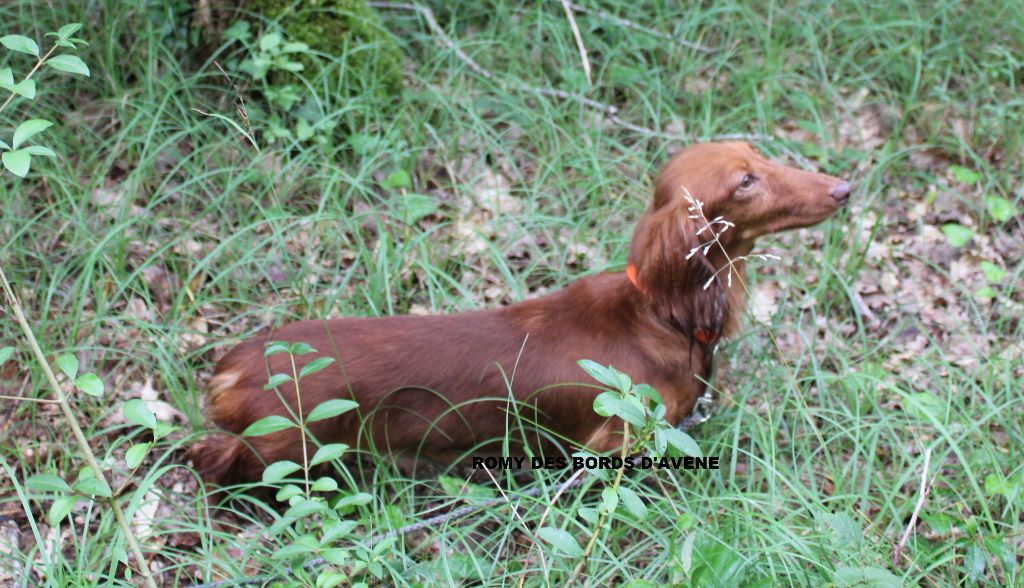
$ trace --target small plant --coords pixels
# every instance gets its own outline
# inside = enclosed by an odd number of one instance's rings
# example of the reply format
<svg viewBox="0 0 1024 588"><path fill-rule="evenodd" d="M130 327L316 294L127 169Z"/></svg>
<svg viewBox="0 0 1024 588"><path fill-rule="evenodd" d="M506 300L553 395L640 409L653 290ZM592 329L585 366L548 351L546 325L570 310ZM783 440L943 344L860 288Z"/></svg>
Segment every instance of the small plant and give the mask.
<svg viewBox="0 0 1024 588"><path fill-rule="evenodd" d="M296 358L316 352L310 345L300 342L292 343L277 341L266 344L265 357L287 354L291 372L271 374L265 390L278 396L290 416L271 415L255 421L243 431L242 436L256 437L292 428L299 429L303 447L302 463L284 460L268 464L262 476L263 484L278 488L274 498L286 509L268 529L268 536L281 539L271 558L289 563L295 575L320 588L328 588L342 584L351 585L367 573L378 581L384 578L387 552L397 539L392 537L366 547L345 541L363 521L349 518L357 509L374 501L371 494L357 490L341 459L350 448L344 443L320 444L308 429L309 424L341 415L357 408L357 403L347 399L330 399L306 411L302 405L301 379L323 370L335 361L330 357L318 357L307 362L299 369ZM343 490L335 477L310 478L313 468L332 463L337 467L339 475L352 490ZM294 411L281 393L280 387L294 383L296 401Z"/></svg>
<svg viewBox="0 0 1024 588"><path fill-rule="evenodd" d="M155 587L144 555L119 502L120 496L113 491L74 414L70 398L61 385L40 346L4 271L0 266L0 286L33 354L43 371L54 395L54 399L33 399L38 402L50 402L58 405L86 465L78 471L76 482L69 484L55 474L38 474L25 481L28 489L56 495L47 516L51 526L56 526L68 516L79 501L92 500L108 506L122 532L122 540L113 541L109 548L116 560L127 564L129 549L147 586ZM70 53L54 54L60 48L75 50L86 42L74 36L82 25L73 23L45 35L56 38L50 49L42 55L36 41L24 35L11 34L0 37L0 44L10 51L36 57L36 62L20 81L16 82L12 67L0 68L0 88L11 92L0 106L1 113L19 96L32 102L37 94L37 84L34 76L44 66L61 72L89 76L89 69L79 57ZM0 140L1 159L5 170L24 178L30 170L33 156L55 156L51 149L38 145L25 145L25 141L54 124L44 119L30 119L23 122L14 130L11 143ZM91 396L102 397L104 390L102 380L93 373L79 374L78 360L72 355L61 355L55 363L73 384L74 389ZM138 468L149 446L142 449L130 450ZM0 358L7 360L14 354L13 348L4 348L0 353ZM132 568L125 567L125 575L131 578ZM39 544L41 551L46 551L46 546Z"/></svg>
<svg viewBox="0 0 1024 588"><path fill-rule="evenodd" d="M240 43L244 49L245 57L227 62L228 69L244 76L259 88L259 94L263 99L263 108L249 106L243 114L254 124L266 127L267 143L290 142L308 143L330 148L337 121L322 112L307 80L299 75L306 69L303 60L317 60L306 43L289 41L278 31L265 31L258 39L254 39L248 21L237 22L223 33L226 40Z"/></svg>
<svg viewBox="0 0 1024 588"><path fill-rule="evenodd" d="M46 37L57 37L53 45L45 54L41 54L38 44L31 38L23 35L11 34L0 37L0 43L11 52L32 55L38 60L18 82L11 67L0 68L0 89L11 92L0 106L0 112L4 111L17 96L33 101L37 94L37 83L33 76L44 66L57 71L89 77L90 73L85 63L77 56L70 53L54 54L59 48L76 49L78 44L84 45L85 41L74 36L82 26L77 23L62 26L57 32L46 33ZM41 119L30 119L21 123L14 131L10 143L0 139L0 158L4 167L11 173L24 178L30 169L33 156L55 157L55 153L49 148L39 145L24 145L28 139L51 126L52 122Z"/></svg>
<svg viewBox="0 0 1024 588"><path fill-rule="evenodd" d="M691 437L665 420L666 409L659 393L648 384L634 384L629 376L609 366L603 366L591 360L582 360L577 363L588 374L607 388L594 399L594 412L605 417L618 417L623 423L621 453L614 477L608 481L601 469L591 470L605 483L598 506L581 506L576 513L591 526L592 530L585 546L581 547L571 533L559 527L545 526L536 530L537 537L553 547L557 554L579 559L567 583L571 585L580 575L600 536L617 517L628 516L642 521L648 517L648 507L636 491L623 483L628 457L643 453L652 453L658 456L673 452L693 457L702 457L701 449ZM580 458L594 457L584 453L577 453Z"/></svg>

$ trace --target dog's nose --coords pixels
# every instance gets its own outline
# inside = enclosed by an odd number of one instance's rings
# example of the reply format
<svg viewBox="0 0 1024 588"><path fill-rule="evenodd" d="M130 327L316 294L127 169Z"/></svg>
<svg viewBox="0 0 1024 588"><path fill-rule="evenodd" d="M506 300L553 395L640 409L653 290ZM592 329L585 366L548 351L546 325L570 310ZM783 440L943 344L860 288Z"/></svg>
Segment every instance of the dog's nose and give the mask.
<svg viewBox="0 0 1024 588"><path fill-rule="evenodd" d="M852 188L848 182L842 181L832 188L830 192L830 196L841 203L845 203L849 198Z"/></svg>

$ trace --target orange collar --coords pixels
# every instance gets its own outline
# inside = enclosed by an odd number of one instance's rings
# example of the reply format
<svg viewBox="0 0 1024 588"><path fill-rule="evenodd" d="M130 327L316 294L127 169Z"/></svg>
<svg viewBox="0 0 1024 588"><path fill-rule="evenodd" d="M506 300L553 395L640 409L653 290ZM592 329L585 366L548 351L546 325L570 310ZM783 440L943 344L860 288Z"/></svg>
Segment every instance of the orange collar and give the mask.
<svg viewBox="0 0 1024 588"><path fill-rule="evenodd" d="M626 271L626 275L631 284L639 291L642 293L644 292L643 288L639 285L637 277L637 269L635 265L631 262L627 264Z"/></svg>

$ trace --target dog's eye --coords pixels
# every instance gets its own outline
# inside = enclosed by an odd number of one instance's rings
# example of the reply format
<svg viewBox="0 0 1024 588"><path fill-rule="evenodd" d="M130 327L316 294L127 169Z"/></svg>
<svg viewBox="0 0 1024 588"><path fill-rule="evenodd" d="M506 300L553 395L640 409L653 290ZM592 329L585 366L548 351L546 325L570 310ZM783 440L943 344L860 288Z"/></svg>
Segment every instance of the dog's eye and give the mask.
<svg viewBox="0 0 1024 588"><path fill-rule="evenodd" d="M754 176L746 173L743 177L739 186L739 189L743 190L747 190L753 185L755 180Z"/></svg>

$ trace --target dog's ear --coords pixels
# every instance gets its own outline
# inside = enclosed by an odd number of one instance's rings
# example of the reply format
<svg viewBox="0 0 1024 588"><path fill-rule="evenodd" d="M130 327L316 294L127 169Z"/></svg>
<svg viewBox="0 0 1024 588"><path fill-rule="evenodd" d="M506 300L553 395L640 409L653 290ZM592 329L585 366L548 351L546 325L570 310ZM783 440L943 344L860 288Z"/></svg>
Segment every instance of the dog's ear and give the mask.
<svg viewBox="0 0 1024 588"><path fill-rule="evenodd" d="M666 204L657 209L649 209L640 220L631 242L628 273L639 291L652 305L659 316L673 321L693 340L706 345L714 342L723 331L727 318L727 298L725 288L705 254L705 244L700 241L695 223L682 199Z"/></svg>

